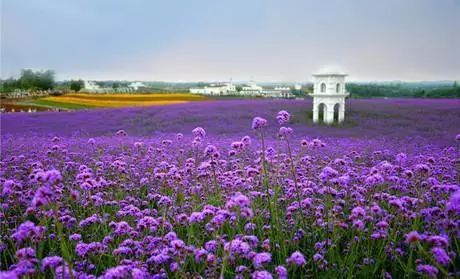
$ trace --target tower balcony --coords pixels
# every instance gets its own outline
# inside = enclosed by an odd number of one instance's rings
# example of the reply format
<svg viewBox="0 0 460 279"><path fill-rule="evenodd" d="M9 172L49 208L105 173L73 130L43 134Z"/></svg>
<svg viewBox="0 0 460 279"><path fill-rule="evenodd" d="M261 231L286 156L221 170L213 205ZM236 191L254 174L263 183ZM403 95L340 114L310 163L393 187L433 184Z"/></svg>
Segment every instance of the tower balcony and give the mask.
<svg viewBox="0 0 460 279"><path fill-rule="evenodd" d="M342 97L344 98L349 96L350 94L349 92L339 93L313 93L315 92L308 94L309 96L314 97Z"/></svg>

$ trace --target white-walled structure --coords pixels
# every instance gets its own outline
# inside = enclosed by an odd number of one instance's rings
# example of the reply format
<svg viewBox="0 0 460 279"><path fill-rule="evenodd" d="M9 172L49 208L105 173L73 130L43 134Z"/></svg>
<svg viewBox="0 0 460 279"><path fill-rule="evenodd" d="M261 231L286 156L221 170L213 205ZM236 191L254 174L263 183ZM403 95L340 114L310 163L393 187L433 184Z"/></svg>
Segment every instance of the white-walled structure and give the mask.
<svg viewBox="0 0 460 279"><path fill-rule="evenodd" d="M245 86L241 86L241 91L237 91L236 86L232 82L228 83L220 84L212 84L203 88L190 88L190 93L196 94L211 95L230 95L251 96L255 97L276 98L292 98L291 89L288 87L277 87L273 89L265 89L261 86L257 85L255 81L251 81Z"/></svg>
<svg viewBox="0 0 460 279"><path fill-rule="evenodd" d="M346 74L336 73L325 73L323 74L317 74L313 75L314 79L314 89L312 94L309 95L313 97L313 122L318 123L320 120L320 114L322 114L322 121L327 124L331 124L335 122L340 123L344 121L345 113L345 98L350 94L346 91L345 84L345 80ZM337 118L334 120L334 112L337 112Z"/></svg>
<svg viewBox="0 0 460 279"><path fill-rule="evenodd" d="M95 83L97 82L86 80L84 82L84 89L90 91L96 91L100 89L100 86Z"/></svg>
<svg viewBox="0 0 460 279"><path fill-rule="evenodd" d="M128 87L132 88L136 91L141 87L145 87L144 83L140 82L133 82L129 84Z"/></svg>
<svg viewBox="0 0 460 279"><path fill-rule="evenodd" d="M134 88L130 86L126 87L119 87L114 89L113 87L103 87L99 86L95 81L84 80L84 88L81 89L80 92L91 93L130 93L135 92Z"/></svg>
<svg viewBox="0 0 460 279"><path fill-rule="evenodd" d="M203 88L190 88L190 93L196 94L211 95L231 95L236 93L237 92L236 88L231 81L230 83L218 84L211 84L210 86L206 86Z"/></svg>

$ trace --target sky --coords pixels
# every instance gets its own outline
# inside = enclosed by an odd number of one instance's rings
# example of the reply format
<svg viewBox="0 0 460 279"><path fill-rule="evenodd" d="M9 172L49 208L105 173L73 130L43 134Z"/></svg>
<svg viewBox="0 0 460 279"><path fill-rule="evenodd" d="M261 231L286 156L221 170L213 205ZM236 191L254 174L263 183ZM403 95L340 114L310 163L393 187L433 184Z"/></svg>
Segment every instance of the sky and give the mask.
<svg viewBox="0 0 460 279"><path fill-rule="evenodd" d="M228 80L287 81L309 81L313 73L328 71L348 72L350 80L362 81L395 80L460 80L460 0L387 0L383 1L363 0L308 1L282 0L186 0L180 1L128 0L1 0L1 78L17 75L22 68L53 69L58 80L71 79L169 81L224 81Z"/></svg>

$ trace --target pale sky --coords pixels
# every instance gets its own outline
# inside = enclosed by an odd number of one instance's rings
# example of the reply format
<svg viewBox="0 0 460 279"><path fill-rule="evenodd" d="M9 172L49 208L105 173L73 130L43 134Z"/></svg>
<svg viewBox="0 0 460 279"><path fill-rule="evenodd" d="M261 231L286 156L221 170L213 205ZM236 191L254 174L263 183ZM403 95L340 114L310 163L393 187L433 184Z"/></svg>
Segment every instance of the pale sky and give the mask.
<svg viewBox="0 0 460 279"><path fill-rule="evenodd" d="M222 80L294 81L309 81L312 73L328 69L340 70L349 74L350 80L435 80L460 79L460 0L387 0L383 1L361 0L312 1L276 0L208 0L159 1L147 0L0 0L2 4L1 15L1 77L16 75L22 68L54 69L59 80L72 78L95 79L190 81Z"/></svg>

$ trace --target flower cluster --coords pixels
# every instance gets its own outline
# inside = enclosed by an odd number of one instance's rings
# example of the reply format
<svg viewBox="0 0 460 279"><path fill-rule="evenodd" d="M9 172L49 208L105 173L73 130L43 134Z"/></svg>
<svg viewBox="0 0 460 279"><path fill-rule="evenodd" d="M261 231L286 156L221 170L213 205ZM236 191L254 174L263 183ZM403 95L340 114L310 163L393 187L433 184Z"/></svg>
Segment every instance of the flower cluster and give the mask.
<svg viewBox="0 0 460 279"><path fill-rule="evenodd" d="M123 130L99 137L83 135L12 138L6 135L2 136L2 155L0 163L0 253L0 278L175 278L329 278L337 276L371 278L376 277L399 278L409 274L430 277L458 277L460 222L459 152L458 139L451 138L448 145L424 145L411 138L405 146L399 140L343 138L315 138L286 126L298 116L283 110L269 118L254 117L252 135L215 136L209 128L190 126L187 134L175 133L152 137L137 137Z"/></svg>

